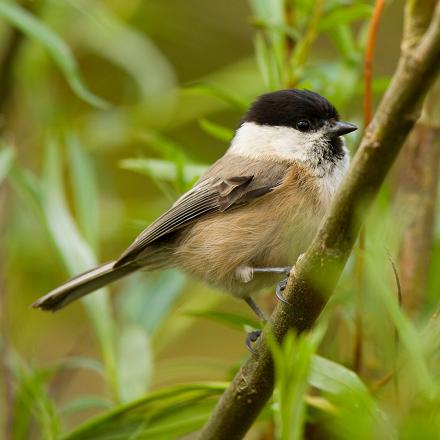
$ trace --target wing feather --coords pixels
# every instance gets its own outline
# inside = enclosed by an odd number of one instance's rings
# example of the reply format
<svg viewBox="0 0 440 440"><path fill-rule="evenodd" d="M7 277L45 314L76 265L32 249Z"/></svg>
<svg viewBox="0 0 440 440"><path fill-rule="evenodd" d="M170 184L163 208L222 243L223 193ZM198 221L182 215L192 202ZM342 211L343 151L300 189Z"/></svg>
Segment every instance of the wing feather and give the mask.
<svg viewBox="0 0 440 440"><path fill-rule="evenodd" d="M212 212L220 212L240 206L268 193L281 183L284 171L268 179L253 175L234 175L226 177L209 177L204 178L190 190L179 198L170 209L163 214L140 234L115 263L115 268L136 259L141 252L154 242L171 233L188 225L197 218Z"/></svg>

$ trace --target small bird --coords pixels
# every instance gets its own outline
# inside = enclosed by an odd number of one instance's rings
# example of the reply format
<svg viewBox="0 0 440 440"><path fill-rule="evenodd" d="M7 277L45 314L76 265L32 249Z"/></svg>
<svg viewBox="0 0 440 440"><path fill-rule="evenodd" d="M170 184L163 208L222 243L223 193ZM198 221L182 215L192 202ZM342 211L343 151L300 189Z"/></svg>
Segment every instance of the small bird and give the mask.
<svg viewBox="0 0 440 440"><path fill-rule="evenodd" d="M308 247L349 165L349 153L341 136L358 129L354 124L340 121L337 111L328 100L316 93L307 90L287 89L264 94L257 98L245 115L226 153L206 171L204 175L163 214L140 234L118 259L99 266L73 278L36 301L32 307L56 311L83 296L137 270L152 270L175 268L246 301L261 319L264 315L250 295L276 283L282 273L288 273L291 265Z"/></svg>

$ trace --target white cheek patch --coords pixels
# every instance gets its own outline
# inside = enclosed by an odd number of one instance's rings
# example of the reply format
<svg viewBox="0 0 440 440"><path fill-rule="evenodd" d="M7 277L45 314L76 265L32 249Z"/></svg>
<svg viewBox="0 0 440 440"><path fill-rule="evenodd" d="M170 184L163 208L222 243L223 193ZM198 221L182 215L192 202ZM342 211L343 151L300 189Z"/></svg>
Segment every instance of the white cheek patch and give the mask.
<svg viewBox="0 0 440 440"><path fill-rule="evenodd" d="M315 143L320 134L316 133L309 134L300 132L290 127L276 126L263 126L250 122L246 122L238 129L229 149L231 153L257 159L268 158L307 161L307 152Z"/></svg>
<svg viewBox="0 0 440 440"><path fill-rule="evenodd" d="M321 197L324 204L328 204L336 191L348 168L349 162L349 154L344 142L342 146L344 153L343 157L336 157L334 161L323 158L323 152L328 146L322 129L311 133L303 133L290 127L278 126L264 126L249 122L245 122L237 131L228 152L254 159L279 160L285 160L296 161L305 163L313 174L319 178Z"/></svg>

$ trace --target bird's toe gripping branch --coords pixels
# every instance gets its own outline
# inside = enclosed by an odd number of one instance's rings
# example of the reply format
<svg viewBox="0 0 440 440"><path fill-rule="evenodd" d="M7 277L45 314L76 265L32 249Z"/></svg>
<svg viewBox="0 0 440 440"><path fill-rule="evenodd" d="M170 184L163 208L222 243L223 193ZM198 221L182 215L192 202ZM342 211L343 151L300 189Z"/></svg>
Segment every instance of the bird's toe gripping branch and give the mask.
<svg viewBox="0 0 440 440"><path fill-rule="evenodd" d="M262 332L262 330L256 330L249 332L247 335L246 342L246 346L251 353L256 354L255 350L252 348L252 344L256 342L260 336Z"/></svg>

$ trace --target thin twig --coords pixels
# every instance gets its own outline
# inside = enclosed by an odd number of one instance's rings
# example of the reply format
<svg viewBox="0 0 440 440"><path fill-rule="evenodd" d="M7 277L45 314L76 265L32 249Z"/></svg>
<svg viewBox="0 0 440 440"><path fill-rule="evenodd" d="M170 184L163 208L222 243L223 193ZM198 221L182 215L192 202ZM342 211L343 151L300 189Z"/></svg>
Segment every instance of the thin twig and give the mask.
<svg viewBox="0 0 440 440"><path fill-rule="evenodd" d="M353 370L360 374L363 364L363 310L362 299L364 280L365 267L364 258L366 243L366 231L364 226L360 231L356 256L355 270L357 285L356 295L357 301L356 308ZM384 6L384 0L376 0L369 28L366 48L364 68L364 130L368 126L372 118L372 106L373 96L372 92L373 64L374 56L377 40L380 18L382 14Z"/></svg>
<svg viewBox="0 0 440 440"><path fill-rule="evenodd" d="M365 58L364 69L364 127L366 128L371 121L373 113L373 107L372 100L373 102L372 85L373 69L372 69L376 45L380 19L382 14L385 2L384 0L376 0L370 24L367 41Z"/></svg>
<svg viewBox="0 0 440 440"><path fill-rule="evenodd" d="M291 276L285 291L285 298L290 304L278 303L255 348L257 354L246 361L224 393L200 434L200 439L232 440L242 438L265 405L273 392L274 380L273 364L270 352L264 340L268 331L280 342L290 328L295 328L299 333L312 327L333 291L355 242L364 218L395 159L405 139L419 115L421 99L425 96L440 68L440 2L438 2L431 23L414 48L403 52L392 81L369 127L353 160L350 170L336 194L329 211L309 249L296 266L295 276ZM413 20L414 16L406 15L405 20Z"/></svg>

